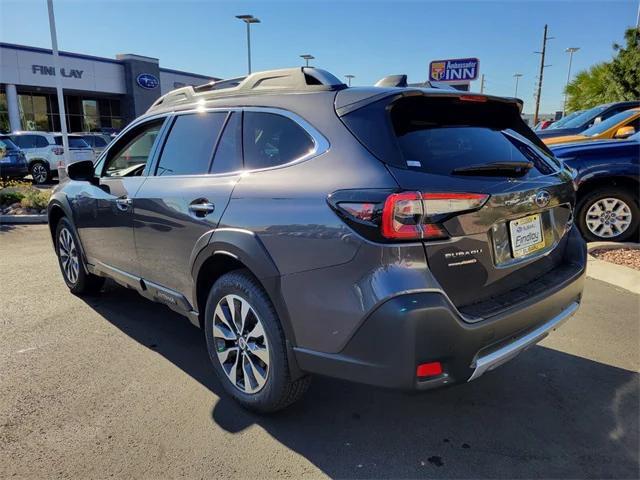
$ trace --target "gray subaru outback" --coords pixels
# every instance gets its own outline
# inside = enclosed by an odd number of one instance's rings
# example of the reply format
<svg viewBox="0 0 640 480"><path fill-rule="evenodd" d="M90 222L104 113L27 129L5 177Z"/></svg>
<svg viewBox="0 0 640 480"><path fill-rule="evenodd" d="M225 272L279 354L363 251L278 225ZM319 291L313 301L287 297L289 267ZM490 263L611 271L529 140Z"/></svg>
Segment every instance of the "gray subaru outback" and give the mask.
<svg viewBox="0 0 640 480"><path fill-rule="evenodd" d="M262 412L278 410L297 400L308 387L311 373L404 390L425 390L475 379L539 341L577 311L581 299L586 261L585 244L573 223L575 194L572 173L564 168L520 118L522 101L439 88L413 88L391 77L374 87L350 88L322 69L299 68L256 73L245 78L177 89L161 97L110 144L97 161L70 164L67 178L55 190L48 208L49 227L64 279L72 294L96 294L107 277L177 311L202 328L213 368L227 392L245 407Z"/></svg>

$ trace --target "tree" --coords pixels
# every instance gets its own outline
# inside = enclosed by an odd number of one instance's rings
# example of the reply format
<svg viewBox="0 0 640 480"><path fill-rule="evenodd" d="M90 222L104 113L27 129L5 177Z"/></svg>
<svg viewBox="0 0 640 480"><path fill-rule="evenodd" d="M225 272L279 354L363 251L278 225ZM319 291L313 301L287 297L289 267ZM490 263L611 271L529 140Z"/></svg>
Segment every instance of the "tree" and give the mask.
<svg viewBox="0 0 640 480"><path fill-rule="evenodd" d="M567 112L590 108L603 103L640 99L640 34L636 28L630 28L625 33L625 46L617 44L612 45L616 55L611 62L606 62L595 65L586 70L579 73L566 87L566 92L568 96L567 105Z"/></svg>

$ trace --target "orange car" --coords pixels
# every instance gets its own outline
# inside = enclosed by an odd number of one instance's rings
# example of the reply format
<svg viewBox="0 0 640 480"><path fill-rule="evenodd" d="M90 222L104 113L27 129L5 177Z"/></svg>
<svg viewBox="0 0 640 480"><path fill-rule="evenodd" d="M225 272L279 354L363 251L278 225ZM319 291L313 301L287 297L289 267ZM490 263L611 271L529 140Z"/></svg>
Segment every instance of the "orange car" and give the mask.
<svg viewBox="0 0 640 480"><path fill-rule="evenodd" d="M548 145L555 145L565 143L572 143L595 140L606 139L622 139L630 136L640 130L640 108L634 108L619 113L601 122L596 124L577 135L573 135L543 138L543 142Z"/></svg>

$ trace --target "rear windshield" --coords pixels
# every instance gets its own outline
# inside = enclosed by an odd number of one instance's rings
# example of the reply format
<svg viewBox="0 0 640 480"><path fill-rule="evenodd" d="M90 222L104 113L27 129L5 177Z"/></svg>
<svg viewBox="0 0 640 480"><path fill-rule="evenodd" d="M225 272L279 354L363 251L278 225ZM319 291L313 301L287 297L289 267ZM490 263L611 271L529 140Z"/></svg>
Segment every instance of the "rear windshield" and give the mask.
<svg viewBox="0 0 640 480"><path fill-rule="evenodd" d="M73 137L69 136L68 138L69 144L69 148L84 149L92 148L85 140L80 137ZM60 146L63 145L62 138L61 136L55 136L55 143Z"/></svg>
<svg viewBox="0 0 640 480"><path fill-rule="evenodd" d="M407 167L439 175L452 175L455 170L495 163L532 162L540 174L551 174L557 169L544 159L545 155L530 142L514 130L515 126L509 120L509 116L501 115L499 111L491 111L491 106L475 103L450 103L446 109L436 107L431 100L419 99L404 99L396 103L391 111L392 124L403 159Z"/></svg>
<svg viewBox="0 0 640 480"><path fill-rule="evenodd" d="M408 167L413 167L429 173L444 175L452 174L456 169L498 162L532 162L541 174L552 174L554 169L542 160L539 154L512 130L498 130L482 127L454 126L426 126L417 121L409 129L396 132L400 148Z"/></svg>

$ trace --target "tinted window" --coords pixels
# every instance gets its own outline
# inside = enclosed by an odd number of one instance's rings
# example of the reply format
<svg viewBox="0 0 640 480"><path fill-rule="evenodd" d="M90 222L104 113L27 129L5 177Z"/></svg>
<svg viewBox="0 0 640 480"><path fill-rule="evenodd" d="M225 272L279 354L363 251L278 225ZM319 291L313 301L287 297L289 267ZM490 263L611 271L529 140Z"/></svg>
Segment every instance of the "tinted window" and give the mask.
<svg viewBox="0 0 640 480"><path fill-rule="evenodd" d="M289 118L276 114L257 112L244 112L243 138L245 168L252 169L265 168L285 164L303 156L312 150L314 145L312 140L305 130Z"/></svg>
<svg viewBox="0 0 640 480"><path fill-rule="evenodd" d="M69 136L68 139L69 144L69 148L84 149L91 148L89 144L81 137L75 137ZM61 146L63 145L62 136L55 136L54 138L55 144Z"/></svg>
<svg viewBox="0 0 640 480"><path fill-rule="evenodd" d="M27 149L36 148L36 141L37 137L34 135L16 135L11 137L11 138L19 147L23 149Z"/></svg>
<svg viewBox="0 0 640 480"><path fill-rule="evenodd" d="M242 157L240 137L240 114L236 113L232 113L228 121L223 134L217 147L211 171L213 173L224 173L237 171L242 169Z"/></svg>
<svg viewBox="0 0 640 480"><path fill-rule="evenodd" d="M36 148L45 148L49 146L49 142L48 141L45 137L39 135L37 136L36 137Z"/></svg>
<svg viewBox="0 0 640 480"><path fill-rule="evenodd" d="M106 146L107 144L107 142L101 137L95 136L91 139L93 140L93 144L95 147L102 148Z"/></svg>
<svg viewBox="0 0 640 480"><path fill-rule="evenodd" d="M134 176L141 175L148 160L154 144L164 120L160 120L142 125L129 132L123 137L110 149L103 174L105 176Z"/></svg>
<svg viewBox="0 0 640 480"><path fill-rule="evenodd" d="M591 122L608 107L606 106L598 106L591 109L585 111L575 117L571 120L566 123L563 128L576 128L581 127L587 122Z"/></svg>
<svg viewBox="0 0 640 480"><path fill-rule="evenodd" d="M515 132L508 133L488 128L476 127L448 127L444 128L419 128L399 134L398 138L401 151L408 166L415 167L427 172L442 175L450 175L454 169L496 162L531 161L537 164L539 170L546 174L552 171L546 164L536 157L535 151L525 143L517 138Z"/></svg>
<svg viewBox="0 0 640 480"><path fill-rule="evenodd" d="M176 118L163 149L156 172L157 176L203 174L208 172L215 145L227 114L226 112L215 112L195 114L181 115Z"/></svg>

